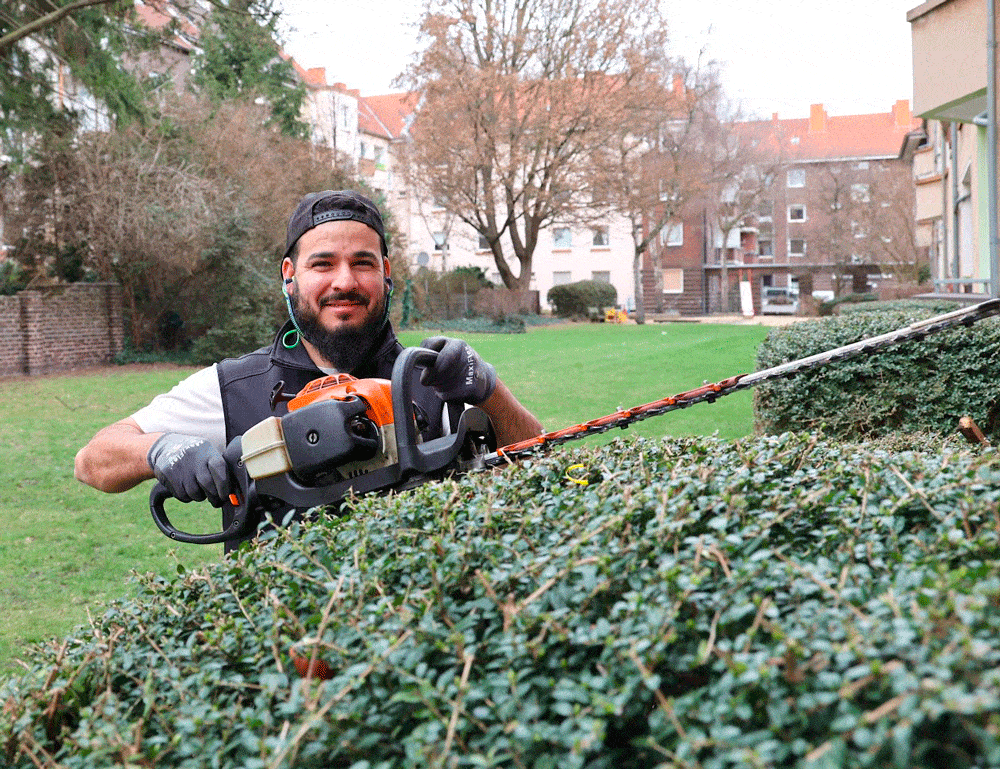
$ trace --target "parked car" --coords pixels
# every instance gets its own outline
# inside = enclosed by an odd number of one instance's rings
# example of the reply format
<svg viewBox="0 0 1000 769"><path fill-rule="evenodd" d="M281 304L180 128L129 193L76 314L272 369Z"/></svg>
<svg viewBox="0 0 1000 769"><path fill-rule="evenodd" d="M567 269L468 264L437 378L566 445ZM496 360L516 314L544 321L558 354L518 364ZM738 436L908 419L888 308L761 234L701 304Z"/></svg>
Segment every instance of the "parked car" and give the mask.
<svg viewBox="0 0 1000 769"><path fill-rule="evenodd" d="M787 287L778 287L768 286L762 288L761 297L761 314L786 314L793 315L799 312L799 302L798 293Z"/></svg>

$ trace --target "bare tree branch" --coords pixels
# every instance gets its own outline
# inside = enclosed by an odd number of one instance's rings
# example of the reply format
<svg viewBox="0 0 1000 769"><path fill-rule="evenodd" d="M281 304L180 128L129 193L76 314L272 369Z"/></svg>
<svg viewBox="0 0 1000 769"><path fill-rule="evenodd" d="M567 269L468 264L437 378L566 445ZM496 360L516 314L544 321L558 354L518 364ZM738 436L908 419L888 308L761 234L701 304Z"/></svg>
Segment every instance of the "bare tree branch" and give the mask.
<svg viewBox="0 0 1000 769"><path fill-rule="evenodd" d="M76 11L88 7L111 3L116 0L72 0L69 3L29 22L0 37L0 53L8 49L20 40L52 25Z"/></svg>

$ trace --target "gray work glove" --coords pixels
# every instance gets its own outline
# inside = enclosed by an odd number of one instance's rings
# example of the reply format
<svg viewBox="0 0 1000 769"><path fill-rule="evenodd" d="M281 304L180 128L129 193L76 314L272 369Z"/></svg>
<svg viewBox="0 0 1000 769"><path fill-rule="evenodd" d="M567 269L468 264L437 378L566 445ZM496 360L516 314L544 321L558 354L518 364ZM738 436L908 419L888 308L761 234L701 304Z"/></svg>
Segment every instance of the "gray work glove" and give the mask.
<svg viewBox="0 0 1000 769"><path fill-rule="evenodd" d="M209 441L196 437L166 432L151 447L147 455L147 460L156 478L166 487L173 497L182 502L201 501L207 499L216 507L221 507L223 500L228 498L231 488L227 466L224 457Z"/></svg>
<svg viewBox="0 0 1000 769"><path fill-rule="evenodd" d="M433 367L425 368L421 375L421 384L432 387L444 401L460 401L475 405L480 404L491 396L497 386L497 375L494 367L481 359L479 355L465 342L459 339L443 337L432 337L422 341L421 346L439 352Z"/></svg>

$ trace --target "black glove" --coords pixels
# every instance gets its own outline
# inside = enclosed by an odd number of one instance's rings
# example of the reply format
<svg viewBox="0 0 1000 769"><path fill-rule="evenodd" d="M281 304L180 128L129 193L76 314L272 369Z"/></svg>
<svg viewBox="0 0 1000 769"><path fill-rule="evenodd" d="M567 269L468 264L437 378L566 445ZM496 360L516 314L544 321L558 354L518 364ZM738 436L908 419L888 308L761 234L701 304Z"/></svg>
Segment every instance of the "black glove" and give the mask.
<svg viewBox="0 0 1000 769"><path fill-rule="evenodd" d="M227 466L224 457L209 441L200 438L172 433L165 433L151 447L147 455L147 460L155 476L177 500L184 502L208 500L216 507L221 507L223 500L228 498L231 488Z"/></svg>
<svg viewBox="0 0 1000 769"><path fill-rule="evenodd" d="M497 383L497 375L494 367L481 359L479 355L463 340L444 337L432 337L422 341L421 346L439 352L433 367L424 369L421 375L421 384L432 387L444 401L462 401L476 406L489 398L495 390Z"/></svg>

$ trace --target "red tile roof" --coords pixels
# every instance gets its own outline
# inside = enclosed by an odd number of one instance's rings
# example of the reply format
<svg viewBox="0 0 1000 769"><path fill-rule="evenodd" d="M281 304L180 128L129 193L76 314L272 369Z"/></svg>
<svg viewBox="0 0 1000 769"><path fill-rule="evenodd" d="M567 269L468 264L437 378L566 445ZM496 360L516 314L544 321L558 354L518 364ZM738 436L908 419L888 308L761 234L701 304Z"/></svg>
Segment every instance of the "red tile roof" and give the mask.
<svg viewBox="0 0 1000 769"><path fill-rule="evenodd" d="M366 96L362 100L371 111L371 115L389 134L393 138L400 138L405 131L407 118L414 112L418 101L418 95L414 92L403 92L372 96Z"/></svg>
<svg viewBox="0 0 1000 769"><path fill-rule="evenodd" d="M175 22L178 33L174 35L170 42L179 49L189 52L193 51L199 36L199 31L197 27L191 20L176 12L172 14L167 12L172 6L158 0L145 0L135 4L135 10L139 21L144 25L155 30L161 30L167 27L170 23Z"/></svg>
<svg viewBox="0 0 1000 769"><path fill-rule="evenodd" d="M809 118L797 119L778 119L776 112L770 121L750 121L738 124L740 129L771 145L776 152L780 150L787 160L801 162L847 158L866 158L898 156L906 134L921 127L921 119L912 117L908 100L898 100L889 111L884 113L838 116L828 116L820 103L812 105Z"/></svg>

